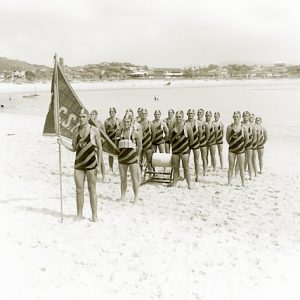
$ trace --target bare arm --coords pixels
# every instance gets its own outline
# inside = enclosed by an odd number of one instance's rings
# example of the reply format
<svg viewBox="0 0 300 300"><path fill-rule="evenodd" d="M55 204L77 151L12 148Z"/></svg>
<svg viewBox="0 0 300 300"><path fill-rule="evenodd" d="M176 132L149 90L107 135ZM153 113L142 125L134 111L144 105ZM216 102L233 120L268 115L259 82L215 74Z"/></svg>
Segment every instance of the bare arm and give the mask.
<svg viewBox="0 0 300 300"><path fill-rule="evenodd" d="M164 121L163 124L163 128L165 135L165 137L168 137L169 135L169 130L167 125Z"/></svg>
<svg viewBox="0 0 300 300"><path fill-rule="evenodd" d="M267 142L268 138L267 130L263 127L264 139L264 144Z"/></svg>
<svg viewBox="0 0 300 300"><path fill-rule="evenodd" d="M100 135L100 131L99 133L98 129L95 135L95 140L97 148L97 154L98 162L98 166L100 166L102 162L102 158L103 152L102 147L102 143Z"/></svg>
<svg viewBox="0 0 300 300"><path fill-rule="evenodd" d="M142 139L140 134L138 133L140 132L135 131L134 136L136 141L137 149L137 156L139 159L142 149Z"/></svg>
<svg viewBox="0 0 300 300"><path fill-rule="evenodd" d="M188 136L189 144L190 147L191 145L192 144L194 140L194 136L192 128L188 125L186 127Z"/></svg>
<svg viewBox="0 0 300 300"><path fill-rule="evenodd" d="M230 143L230 126L228 126L226 132L226 140L229 145Z"/></svg>

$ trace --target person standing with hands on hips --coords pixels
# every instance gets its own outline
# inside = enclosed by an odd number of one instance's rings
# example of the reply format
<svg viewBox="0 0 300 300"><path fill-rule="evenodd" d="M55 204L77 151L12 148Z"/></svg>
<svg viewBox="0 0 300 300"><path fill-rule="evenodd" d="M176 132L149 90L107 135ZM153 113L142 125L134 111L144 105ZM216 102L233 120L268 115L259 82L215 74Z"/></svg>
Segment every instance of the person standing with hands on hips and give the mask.
<svg viewBox="0 0 300 300"><path fill-rule="evenodd" d="M71 145L59 138L57 142L65 147L72 152L76 152L76 156L74 168L74 174L76 189L76 197L77 215L75 220L80 220L84 217L82 216L84 200L84 187L85 179L87 178L91 209L92 211L92 221L95 222L98 220L97 213L97 203L96 184L97 174L101 172L100 168L102 159L102 145L99 130L94 126L89 124L89 112L85 109L81 109L79 116L80 122L78 127L74 131Z"/></svg>

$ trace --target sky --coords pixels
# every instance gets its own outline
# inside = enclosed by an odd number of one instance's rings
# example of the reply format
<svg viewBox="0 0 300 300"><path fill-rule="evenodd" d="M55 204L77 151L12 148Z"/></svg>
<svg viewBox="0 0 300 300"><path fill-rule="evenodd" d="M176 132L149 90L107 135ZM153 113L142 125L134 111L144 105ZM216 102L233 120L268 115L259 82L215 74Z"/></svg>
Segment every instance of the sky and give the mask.
<svg viewBox="0 0 300 300"><path fill-rule="evenodd" d="M242 63L247 64L270 64L281 61L290 64L300 64L300 0L71 0L37 0L0 0L0 57L23 60L27 62L52 66L54 52L64 58L65 64L72 66L112 61L125 62L152 67L183 67L216 64Z"/></svg>

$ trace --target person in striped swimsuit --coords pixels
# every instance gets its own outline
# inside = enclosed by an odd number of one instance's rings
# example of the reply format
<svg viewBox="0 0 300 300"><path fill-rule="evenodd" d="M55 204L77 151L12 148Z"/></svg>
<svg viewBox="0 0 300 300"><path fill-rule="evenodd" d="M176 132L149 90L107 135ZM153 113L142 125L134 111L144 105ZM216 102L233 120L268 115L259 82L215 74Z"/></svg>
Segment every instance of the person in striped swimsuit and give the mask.
<svg viewBox="0 0 300 300"><path fill-rule="evenodd" d="M254 130L254 126L250 121L250 114L248 111L244 111L242 117L243 119L242 124L246 127L248 134L248 142L245 146L245 163L244 168L246 172L248 168L250 180L252 179L253 168L252 164L253 146L253 141L256 140L256 131ZM256 172L256 167L254 172L255 176L257 175Z"/></svg>
<svg viewBox="0 0 300 300"><path fill-rule="evenodd" d="M151 124L152 138L152 149L154 154L157 150L158 147L160 153L164 153L165 151L165 136L168 136L168 128L165 122L160 120L161 114L160 110L156 110L154 113L154 119Z"/></svg>
<svg viewBox="0 0 300 300"><path fill-rule="evenodd" d="M151 170L152 170L152 165L151 163L153 150L152 149L152 136L151 125L147 117L148 113L146 109L142 109L140 116L141 118L140 124L142 132L142 151L140 156L140 160L141 168L142 169L143 164L142 166L143 156L147 157L146 158L146 167Z"/></svg>
<svg viewBox="0 0 300 300"><path fill-rule="evenodd" d="M97 202L96 185L97 173L101 172L100 167L102 156L102 145L99 131L96 127L89 124L89 112L83 108L79 113L80 124L74 131L73 137L71 145L61 139L58 139L58 143L62 144L69 150L76 153L74 177L75 177L76 193L77 215L76 220L82 219L83 206L84 200L84 188L85 178L87 178L91 209L92 211L92 221L95 222L98 220L97 215Z"/></svg>
<svg viewBox="0 0 300 300"><path fill-rule="evenodd" d="M234 122L227 127L226 136L227 143L229 144L228 159L229 163L228 174L228 185L231 185L234 167L235 161L236 159L239 168L241 180L242 182L242 186L245 187L244 165L245 159L245 146L248 142L248 134L247 129L241 122L241 114L238 110L233 113L233 118Z"/></svg>
<svg viewBox="0 0 300 300"><path fill-rule="evenodd" d="M168 129L168 133L172 130L175 122L175 119L174 114L175 114L173 109L169 109L168 112L168 116L164 121L167 125ZM166 153L170 153L171 148L170 147L170 136L169 134L165 136L165 151Z"/></svg>
<svg viewBox="0 0 300 300"><path fill-rule="evenodd" d="M98 119L98 111L96 110L92 110L90 113L90 117L89 124L96 126L97 128L101 128L104 132L104 124L99 120ZM102 178L102 182L106 181L105 180L105 166L103 156L102 157L102 158L100 166ZM100 136L101 138L101 134L100 132ZM101 141L103 142L102 138Z"/></svg>
<svg viewBox="0 0 300 300"><path fill-rule="evenodd" d="M207 160L207 141L208 131L204 121L201 124L199 120L199 124L200 123L198 128L199 138L200 151L201 155L203 170L203 176L206 176L207 170L208 161Z"/></svg>
<svg viewBox="0 0 300 300"><path fill-rule="evenodd" d="M176 186L179 178L179 173L180 161L181 159L184 171L184 178L186 179L189 189L191 189L191 181L189 167L189 154L190 150L189 148L191 144L194 139L192 130L189 124L184 124L184 115L183 111L177 111L175 118L176 120L173 128L170 132L170 138L172 145L172 163L174 170L174 177L173 186Z"/></svg>
<svg viewBox="0 0 300 300"><path fill-rule="evenodd" d="M215 125L212 120L212 113L211 111L207 111L205 114L205 118L206 118L205 124L207 128L207 162L208 160L208 154L210 154L211 158L211 162L213 169L214 173L216 170L216 161L215 157L216 147L216 135L217 129Z"/></svg>
<svg viewBox="0 0 300 300"><path fill-rule="evenodd" d="M216 143L218 151L220 163L221 169L223 169L223 143L224 133L225 129L223 124L221 120L220 119L220 112L215 112L214 114L214 118L213 125L215 126L216 130Z"/></svg>
<svg viewBox="0 0 300 300"><path fill-rule="evenodd" d="M255 119L255 124L256 132L257 136L256 148L254 151L254 162L256 165L256 156L258 156L259 164L259 174L262 174L263 170L263 162L264 150L264 146L268 139L268 136L267 131L262 125L262 118L257 116Z"/></svg>
<svg viewBox="0 0 300 300"><path fill-rule="evenodd" d="M116 117L116 110L114 107L110 107L112 108L109 108L109 113L110 117L106 119L104 123L105 131L108 137L114 142L115 142L116 134L117 132L120 127L121 120ZM112 173L113 171L113 165L114 157L110 155L109 156L109 168Z"/></svg>
<svg viewBox="0 0 300 300"><path fill-rule="evenodd" d="M190 146L190 148L193 152L194 158L194 164L196 177L195 180L196 182L200 182L200 166L199 162L200 154L200 148L199 131L198 129L201 125L199 121L195 119L195 113L194 109L189 109L187 113L187 117L188 117L185 123L189 125L192 129L193 133L193 140Z"/></svg>
<svg viewBox="0 0 300 300"><path fill-rule="evenodd" d="M123 120L123 126L118 132L115 140L120 152L118 156L119 168L120 175L121 181L121 196L120 200L125 200L127 185L127 173L129 168L131 176L133 189L134 193L134 204L139 198L139 190L140 176L138 160L142 149L142 144L141 137L139 133L133 129L132 122L132 114L126 114Z"/></svg>

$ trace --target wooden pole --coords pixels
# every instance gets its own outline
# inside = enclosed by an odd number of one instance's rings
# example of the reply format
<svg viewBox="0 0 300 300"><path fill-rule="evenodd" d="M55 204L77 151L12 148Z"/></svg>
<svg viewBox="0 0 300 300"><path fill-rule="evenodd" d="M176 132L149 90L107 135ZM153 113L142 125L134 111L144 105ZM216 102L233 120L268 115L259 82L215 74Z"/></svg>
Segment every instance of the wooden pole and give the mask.
<svg viewBox="0 0 300 300"><path fill-rule="evenodd" d="M54 57L54 84L54 99L55 117L56 123L55 121L57 135L60 140L61 137L60 125L59 116L59 99L58 78L58 65L57 54L55 54ZM63 223L63 206L62 185L62 170L61 149L61 145L60 143L58 144L59 148L59 159L60 187L60 201L61 223Z"/></svg>

